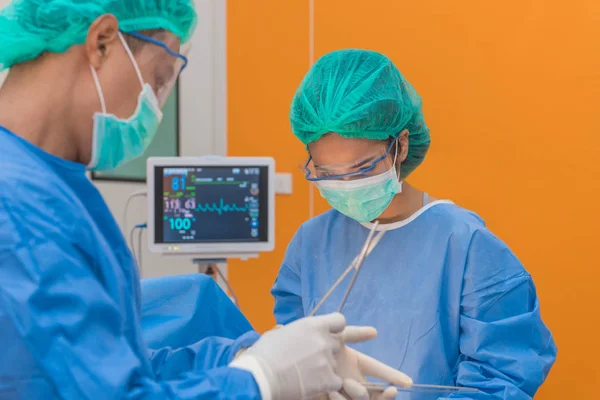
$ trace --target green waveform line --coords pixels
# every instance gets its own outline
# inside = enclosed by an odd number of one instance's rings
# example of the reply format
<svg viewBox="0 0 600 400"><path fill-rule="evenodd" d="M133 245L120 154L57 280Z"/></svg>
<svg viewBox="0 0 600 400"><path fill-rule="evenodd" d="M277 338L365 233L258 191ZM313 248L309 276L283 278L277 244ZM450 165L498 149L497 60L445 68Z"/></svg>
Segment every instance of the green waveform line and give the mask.
<svg viewBox="0 0 600 400"><path fill-rule="evenodd" d="M204 205L199 205L196 207L196 211L203 212L217 212L220 216L224 213L235 212L248 212L249 208L249 204L247 203L242 207L240 207L234 203L232 204L225 204L224 198L221 198L218 206L214 201L211 205L207 203Z"/></svg>
<svg viewBox="0 0 600 400"><path fill-rule="evenodd" d="M173 199L177 199L181 198L190 199L195 197L196 193L195 192L189 193L182 192L178 192L172 193L166 192L165 191L164 196L171 200Z"/></svg>

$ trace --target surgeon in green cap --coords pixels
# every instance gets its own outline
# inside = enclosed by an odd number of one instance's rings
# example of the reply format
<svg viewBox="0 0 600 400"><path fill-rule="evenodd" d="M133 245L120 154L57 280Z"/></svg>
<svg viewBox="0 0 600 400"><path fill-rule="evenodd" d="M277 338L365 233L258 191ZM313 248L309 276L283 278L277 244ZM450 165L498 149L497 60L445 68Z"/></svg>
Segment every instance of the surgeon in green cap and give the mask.
<svg viewBox="0 0 600 400"><path fill-rule="evenodd" d="M116 222L99 192L87 178L86 171L110 170L142 154L153 138L162 119L162 107L187 60L183 48L193 33L197 19L192 0L14 0L0 12L0 69L11 68L0 95L0 340L4 348L0 360L0 399L249 399L282 400L307 398L340 390L345 378L362 375L361 367L344 360L355 360L358 354L345 346L344 341L362 342L377 335L372 327L348 327L341 313L304 319L290 326L268 332L260 338L253 330L233 340L210 336L185 347L150 350L142 337L139 271ZM410 378L380 363L375 365L390 382L408 385ZM213 313L227 308L215 301Z"/></svg>
<svg viewBox="0 0 600 400"><path fill-rule="evenodd" d="M424 161L430 144L430 133L423 116L421 98L388 57L373 51L350 49L325 54L305 76L292 101L290 116L292 131L309 152L300 167L306 179L314 184L333 209L306 222L298 231L289 246L272 292L275 298L275 316L279 324L287 324L309 314L358 253L375 221L379 222L377 229L386 233L366 260L343 309L349 323L376 327L380 334L375 340L356 345L356 349L410 375L417 383L468 387L479 392L450 392L446 389L411 395L402 398L425 400L449 399L500 400L531 400L554 364L557 349L551 333L540 317L540 305L532 278L508 247L491 232L480 217L448 200L434 198L406 182L411 173ZM336 310L345 292L340 289L327 298L319 310L320 314Z"/></svg>

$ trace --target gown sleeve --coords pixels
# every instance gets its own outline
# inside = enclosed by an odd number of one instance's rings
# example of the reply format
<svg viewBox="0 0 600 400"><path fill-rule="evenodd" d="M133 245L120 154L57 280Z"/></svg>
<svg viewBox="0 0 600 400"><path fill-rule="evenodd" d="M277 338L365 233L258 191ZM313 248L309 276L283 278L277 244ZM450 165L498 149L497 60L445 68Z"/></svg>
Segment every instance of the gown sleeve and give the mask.
<svg viewBox="0 0 600 400"><path fill-rule="evenodd" d="M239 350L250 347L259 337L245 317L213 279L205 274L189 274L141 280L142 315L141 322L144 340L150 349L150 358L154 370L161 379L170 379L185 371L197 371L229 365Z"/></svg>
<svg viewBox="0 0 600 400"><path fill-rule="evenodd" d="M556 358L557 348L549 330L542 321L539 300L531 277L504 243L486 229L475 231L471 240L466 263L460 310L460 358L457 370L457 385L480 389L478 393L455 393L439 399L506 400L530 400L546 378Z"/></svg>
<svg viewBox="0 0 600 400"><path fill-rule="evenodd" d="M208 337L214 336L231 339L235 339L253 330L251 324L220 287L211 277L203 274L189 274L147 279L141 280L141 322L143 335L146 343L152 349L158 349L166 347L177 348L187 346Z"/></svg>
<svg viewBox="0 0 600 400"><path fill-rule="evenodd" d="M231 356L226 349L228 344L222 342L216 347L209 341L197 344L194 349L163 350L163 354L154 354L155 366L148 359L148 352L141 338L141 332L128 332L122 313L123 303L132 299L117 299L110 296L96 272L98 265L76 244L67 228L62 228L61 223L70 219L54 219L58 209L41 214L38 207L33 207L25 201L9 203L6 197L0 196L0 314L7 316L3 321L9 325L0 330L0 338L5 346L26 349L35 362L35 374L42 374L49 383L56 397L68 400L95 398L126 399L260 399L259 389L252 375L248 372L223 366L206 370L195 369L184 371L180 368L174 374L168 370L184 352L192 351L198 367L206 359L223 360ZM16 374L5 378L17 385L27 385L30 380ZM28 388L29 398L50 398L48 391L35 393L36 388ZM109 285L124 285L126 281L114 281ZM207 362L217 366L225 362ZM11 371L5 364L1 370Z"/></svg>
<svg viewBox="0 0 600 400"><path fill-rule="evenodd" d="M300 272L302 243L302 229L301 227L290 243L286 252L283 263L281 267L275 283L271 291L275 301L274 312L277 324L284 325L304 317L304 312L301 293L301 276Z"/></svg>

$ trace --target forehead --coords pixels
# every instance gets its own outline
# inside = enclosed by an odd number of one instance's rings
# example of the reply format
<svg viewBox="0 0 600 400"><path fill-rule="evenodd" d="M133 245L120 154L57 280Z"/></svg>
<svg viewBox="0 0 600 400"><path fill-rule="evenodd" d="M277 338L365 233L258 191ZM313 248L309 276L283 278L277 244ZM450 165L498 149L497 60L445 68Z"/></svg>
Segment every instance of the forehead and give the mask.
<svg viewBox="0 0 600 400"><path fill-rule="evenodd" d="M172 51L176 52L180 52L181 43L180 38L176 35L168 31L159 31L154 36L155 39L160 41L169 47Z"/></svg>
<svg viewBox="0 0 600 400"><path fill-rule="evenodd" d="M308 145L309 151L315 163L323 165L330 164L338 164L354 162L369 157L383 154L387 147L388 141L374 140L359 138L346 138L334 133L330 133L325 135L317 141Z"/></svg>

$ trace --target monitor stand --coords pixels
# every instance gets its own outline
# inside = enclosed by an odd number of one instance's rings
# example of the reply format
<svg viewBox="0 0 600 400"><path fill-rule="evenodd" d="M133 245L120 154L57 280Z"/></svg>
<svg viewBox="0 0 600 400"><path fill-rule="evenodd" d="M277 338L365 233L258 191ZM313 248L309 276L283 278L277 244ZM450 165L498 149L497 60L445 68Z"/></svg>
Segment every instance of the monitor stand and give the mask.
<svg viewBox="0 0 600 400"><path fill-rule="evenodd" d="M224 275L219 269L218 264L227 264L227 258L193 258L192 263L198 266L198 272L201 274L205 274L209 276L222 286L223 284L227 288L229 297L235 305L239 307L239 301L233 289Z"/></svg>

